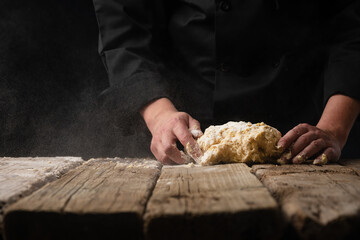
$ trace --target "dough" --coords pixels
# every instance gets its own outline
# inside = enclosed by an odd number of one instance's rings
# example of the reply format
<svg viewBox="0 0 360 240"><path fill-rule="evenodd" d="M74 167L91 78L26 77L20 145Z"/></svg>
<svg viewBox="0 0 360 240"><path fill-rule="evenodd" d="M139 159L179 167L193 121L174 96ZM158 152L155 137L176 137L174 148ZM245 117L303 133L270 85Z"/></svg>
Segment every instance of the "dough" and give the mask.
<svg viewBox="0 0 360 240"><path fill-rule="evenodd" d="M281 133L276 129L263 123L252 124L248 122L239 121L241 122L229 122L223 125L211 126L205 130L204 135L197 139L197 141L204 155L200 159L200 165L211 165L221 163L239 162L248 163L258 163L275 162L280 157L284 150L276 147L278 141L281 137Z"/></svg>

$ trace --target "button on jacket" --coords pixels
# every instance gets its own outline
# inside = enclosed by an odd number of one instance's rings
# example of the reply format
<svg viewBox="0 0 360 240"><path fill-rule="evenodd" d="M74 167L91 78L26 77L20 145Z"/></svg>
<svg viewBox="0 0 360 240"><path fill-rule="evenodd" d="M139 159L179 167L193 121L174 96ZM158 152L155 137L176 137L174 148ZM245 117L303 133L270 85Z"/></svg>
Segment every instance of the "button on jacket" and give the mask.
<svg viewBox="0 0 360 240"><path fill-rule="evenodd" d="M224 122L229 120L264 121L277 127L284 131L300 122L317 123L324 104L331 95L340 93L360 100L360 1L332 0L220 0L93 0L100 30L99 51L108 73L111 86L101 95L103 103L125 119L136 114L140 108L157 98L166 97L172 100L178 109L189 113L200 121Z"/></svg>

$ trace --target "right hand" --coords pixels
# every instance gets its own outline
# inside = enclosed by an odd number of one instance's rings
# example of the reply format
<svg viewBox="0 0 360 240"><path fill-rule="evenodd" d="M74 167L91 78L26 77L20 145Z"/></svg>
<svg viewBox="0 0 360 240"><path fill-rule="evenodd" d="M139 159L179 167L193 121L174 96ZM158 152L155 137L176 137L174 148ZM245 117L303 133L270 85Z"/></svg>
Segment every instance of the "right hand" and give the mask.
<svg viewBox="0 0 360 240"><path fill-rule="evenodd" d="M199 149L189 129L193 129L200 130L200 123L185 112L178 112L171 102L166 97L155 101L146 106L141 112L142 115L151 133L152 133L151 150L157 160L164 164L182 164L186 161L183 159L179 150L176 146L176 142L178 139L184 147L189 143L192 149ZM194 153L194 155L200 156L201 152Z"/></svg>

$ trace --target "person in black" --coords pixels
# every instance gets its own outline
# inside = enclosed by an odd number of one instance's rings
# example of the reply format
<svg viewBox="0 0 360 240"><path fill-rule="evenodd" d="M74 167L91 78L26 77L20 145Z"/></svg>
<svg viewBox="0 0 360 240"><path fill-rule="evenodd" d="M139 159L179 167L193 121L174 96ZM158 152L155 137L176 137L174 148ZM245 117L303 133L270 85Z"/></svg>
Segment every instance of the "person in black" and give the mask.
<svg viewBox="0 0 360 240"><path fill-rule="evenodd" d="M185 146L188 142L192 145L196 144L188 129L225 122L231 120L241 120L255 122L264 122L277 128L285 134L277 145L292 149L292 163L301 163L308 159L315 159L314 163L319 163L323 153L331 161L337 161L360 111L360 0L307 0L303 1L267 0L171 0L93 0L100 30L99 51L108 73L111 86L102 93L103 104L114 110L124 124L140 112L152 134L151 151L159 161L165 164L184 163L176 144L177 139Z"/></svg>

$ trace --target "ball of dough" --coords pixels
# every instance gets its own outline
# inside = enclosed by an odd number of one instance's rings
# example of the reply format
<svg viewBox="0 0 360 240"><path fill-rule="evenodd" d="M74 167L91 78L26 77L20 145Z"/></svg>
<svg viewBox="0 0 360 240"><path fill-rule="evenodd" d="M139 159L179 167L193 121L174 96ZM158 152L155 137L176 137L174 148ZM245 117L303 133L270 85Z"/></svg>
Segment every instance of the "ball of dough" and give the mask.
<svg viewBox="0 0 360 240"><path fill-rule="evenodd" d="M221 163L239 162L248 163L260 163L273 162L280 157L284 150L276 147L278 141L281 137L281 133L276 129L263 123L252 124L248 122L239 121L241 122L229 122L223 125L211 126L205 130L204 135L197 139L197 141L203 153L200 163L202 165L211 165Z"/></svg>

